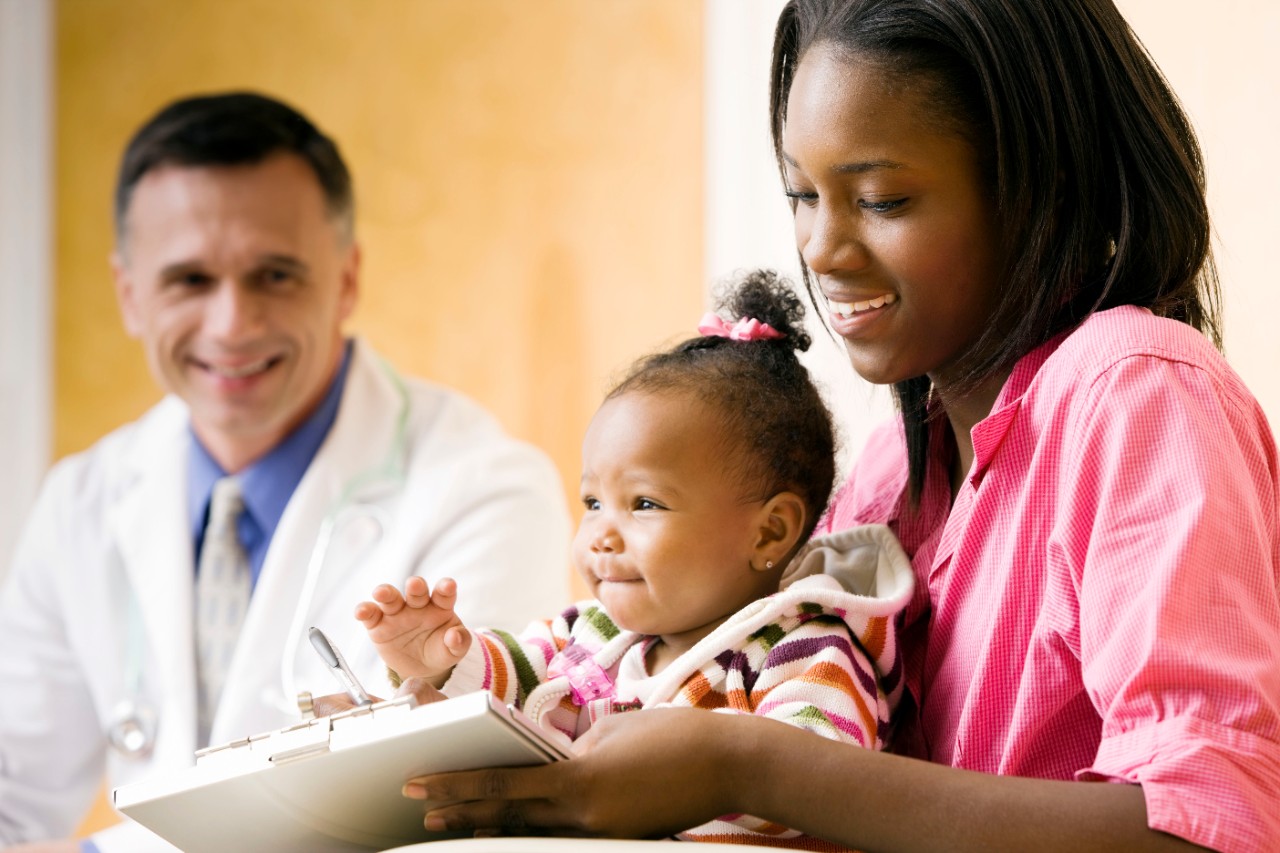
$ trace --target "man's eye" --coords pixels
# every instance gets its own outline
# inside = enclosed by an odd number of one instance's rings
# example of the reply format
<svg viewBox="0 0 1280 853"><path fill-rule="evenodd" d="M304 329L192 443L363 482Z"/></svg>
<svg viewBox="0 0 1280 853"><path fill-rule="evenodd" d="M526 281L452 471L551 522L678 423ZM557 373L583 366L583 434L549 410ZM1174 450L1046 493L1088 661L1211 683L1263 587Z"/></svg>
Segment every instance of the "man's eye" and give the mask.
<svg viewBox="0 0 1280 853"><path fill-rule="evenodd" d="M188 272L174 277L170 282L185 287L203 287L213 283L213 278L207 274L198 272Z"/></svg>

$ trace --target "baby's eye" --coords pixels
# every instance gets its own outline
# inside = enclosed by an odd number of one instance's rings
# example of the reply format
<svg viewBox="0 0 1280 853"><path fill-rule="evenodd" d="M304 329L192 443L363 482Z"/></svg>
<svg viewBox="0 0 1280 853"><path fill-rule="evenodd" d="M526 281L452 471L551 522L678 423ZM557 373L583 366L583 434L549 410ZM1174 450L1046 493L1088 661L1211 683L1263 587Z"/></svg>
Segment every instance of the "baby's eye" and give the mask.
<svg viewBox="0 0 1280 853"><path fill-rule="evenodd" d="M599 500L593 497L589 496L582 499L584 507L589 511L595 511L599 510L601 505Z"/></svg>
<svg viewBox="0 0 1280 853"><path fill-rule="evenodd" d="M647 498L638 498L636 501L635 506L637 510L658 510L663 508L659 503Z"/></svg>

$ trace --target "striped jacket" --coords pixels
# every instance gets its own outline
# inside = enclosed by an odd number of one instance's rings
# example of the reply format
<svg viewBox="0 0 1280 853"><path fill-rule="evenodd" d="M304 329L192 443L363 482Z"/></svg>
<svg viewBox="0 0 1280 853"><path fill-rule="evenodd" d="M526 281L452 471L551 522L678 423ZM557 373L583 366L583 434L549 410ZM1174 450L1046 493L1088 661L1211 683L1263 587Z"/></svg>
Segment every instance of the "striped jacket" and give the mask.
<svg viewBox="0 0 1280 853"><path fill-rule="evenodd" d="M644 657L656 638L619 629L597 601L580 602L547 622L535 623L518 636L498 631L475 631L476 641L443 688L449 696L485 689L518 708L544 728L574 739L603 714L663 706L680 706L765 716L803 728L823 737L876 749L883 748L891 715L903 688L893 618L911 596L913 577L909 561L891 532L883 526L865 526L811 540L795 557L783 577L780 592L744 607L656 676L648 676ZM680 834L683 840L750 843L796 849L841 850L845 848L745 815L730 815ZM577 646L577 658L584 650L616 687L614 696L575 699L572 677L554 674L572 664L570 646Z"/></svg>

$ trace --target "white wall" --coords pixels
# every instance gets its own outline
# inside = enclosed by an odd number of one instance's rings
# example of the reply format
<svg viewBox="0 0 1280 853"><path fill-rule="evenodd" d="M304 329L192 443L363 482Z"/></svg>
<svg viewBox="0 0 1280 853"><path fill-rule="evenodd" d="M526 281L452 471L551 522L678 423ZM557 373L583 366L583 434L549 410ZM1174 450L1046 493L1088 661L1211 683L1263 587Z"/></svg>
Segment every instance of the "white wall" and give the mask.
<svg viewBox="0 0 1280 853"><path fill-rule="evenodd" d="M1163 70L1191 116L1205 150L1217 239L1216 249L1224 293L1227 356L1259 398L1274 428L1280 424L1280 278L1268 253L1280 243L1280 173L1273 154L1280 135L1280 5L1276 0L1218 0L1210 5L1152 0L1118 0L1118 5ZM789 216L772 159L767 124L767 87L772 28L784 0L707 0L706 186L707 277L714 280L739 267L773 266L799 277ZM845 438L844 465L859 451L870 427L893 410L886 389L874 389L852 373L840 348L819 332L811 369L828 388Z"/></svg>
<svg viewBox="0 0 1280 853"><path fill-rule="evenodd" d="M50 295L52 291L50 227L51 171L51 8L49 0L0 0L0 580L5 574L18 531L49 460L51 429L50 406Z"/></svg>
<svg viewBox="0 0 1280 853"><path fill-rule="evenodd" d="M799 282L799 264L792 231L791 215L774 162L768 126L768 79L773 27L784 0L706 0L707 75L705 145L706 179L706 278L713 284L739 269L771 266ZM845 470L860 451L872 427L894 411L888 389L870 385L855 374L839 344L814 315L808 324L814 343L805 361L833 410L840 429L841 471Z"/></svg>
<svg viewBox="0 0 1280 853"><path fill-rule="evenodd" d="M1212 3L1172 3L1167 0L1117 0L1120 8L1161 68L1195 124L1206 158L1210 204L1216 231L1215 249L1224 295L1226 356L1261 402L1275 432L1280 426L1280 279L1271 251L1280 247L1280 167L1275 160L1280 135L1280 3L1275 0L1216 0Z"/></svg>

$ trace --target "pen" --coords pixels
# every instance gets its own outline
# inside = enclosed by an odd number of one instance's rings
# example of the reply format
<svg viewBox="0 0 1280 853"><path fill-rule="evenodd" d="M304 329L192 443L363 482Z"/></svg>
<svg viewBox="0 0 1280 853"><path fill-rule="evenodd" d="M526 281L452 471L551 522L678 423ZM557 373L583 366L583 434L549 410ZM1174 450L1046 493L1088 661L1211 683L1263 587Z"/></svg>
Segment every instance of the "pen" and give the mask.
<svg viewBox="0 0 1280 853"><path fill-rule="evenodd" d="M311 627L309 631L309 638L312 645L351 699L357 705L370 705L373 701L356 679L339 650L333 645L319 628Z"/></svg>

